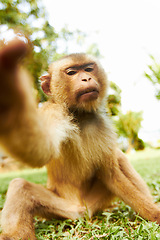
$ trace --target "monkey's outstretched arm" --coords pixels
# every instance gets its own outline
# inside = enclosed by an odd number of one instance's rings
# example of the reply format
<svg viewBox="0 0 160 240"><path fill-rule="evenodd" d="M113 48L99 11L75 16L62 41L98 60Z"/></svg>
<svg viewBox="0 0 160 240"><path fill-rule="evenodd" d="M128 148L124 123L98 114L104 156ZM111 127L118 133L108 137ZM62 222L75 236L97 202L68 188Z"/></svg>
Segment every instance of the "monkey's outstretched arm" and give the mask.
<svg viewBox="0 0 160 240"><path fill-rule="evenodd" d="M30 77L18 64L21 58L24 57L27 51L27 45L23 42L19 40L14 40L0 50L0 143L5 150L18 160L22 161L34 167L39 167L44 165L53 157L50 153L54 154L56 148L50 136L49 131L45 125L42 118L40 119L33 96L32 91L30 84Z"/></svg>

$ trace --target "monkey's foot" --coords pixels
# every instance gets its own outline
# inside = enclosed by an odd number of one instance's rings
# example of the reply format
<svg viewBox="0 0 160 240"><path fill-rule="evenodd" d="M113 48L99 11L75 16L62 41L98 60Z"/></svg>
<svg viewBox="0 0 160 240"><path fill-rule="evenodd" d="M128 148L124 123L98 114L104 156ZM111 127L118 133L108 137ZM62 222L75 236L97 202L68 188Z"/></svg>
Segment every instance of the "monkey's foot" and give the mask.
<svg viewBox="0 0 160 240"><path fill-rule="evenodd" d="M72 205L71 207L67 209L67 213L66 214L67 218L69 218L73 220L77 220L76 219L84 217L86 214L86 207L84 206Z"/></svg>

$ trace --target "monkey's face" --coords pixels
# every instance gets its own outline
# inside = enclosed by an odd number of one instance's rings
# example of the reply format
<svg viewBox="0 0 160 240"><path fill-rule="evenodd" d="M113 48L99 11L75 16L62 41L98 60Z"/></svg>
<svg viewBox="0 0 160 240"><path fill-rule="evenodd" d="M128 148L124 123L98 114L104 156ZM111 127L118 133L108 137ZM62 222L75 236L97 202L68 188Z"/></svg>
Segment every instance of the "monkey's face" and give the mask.
<svg viewBox="0 0 160 240"><path fill-rule="evenodd" d="M55 102L60 103L60 104L65 103L69 109L76 109L86 111L92 111L97 109L102 102L106 94L107 82L105 73L101 66L91 58L84 54L72 54L52 64L50 68L50 93L53 97ZM49 85L48 82L49 77L44 76L42 80L44 85L47 86ZM43 91L45 89L42 84Z"/></svg>
<svg viewBox="0 0 160 240"><path fill-rule="evenodd" d="M100 85L99 85L98 81L95 76L97 71L96 66L94 63L86 63L88 64L77 66L70 66L69 68L65 69L65 73L66 73L68 77L67 77L70 83L70 86L73 99L74 100L76 104L86 103L87 102L91 102L97 99L99 96Z"/></svg>

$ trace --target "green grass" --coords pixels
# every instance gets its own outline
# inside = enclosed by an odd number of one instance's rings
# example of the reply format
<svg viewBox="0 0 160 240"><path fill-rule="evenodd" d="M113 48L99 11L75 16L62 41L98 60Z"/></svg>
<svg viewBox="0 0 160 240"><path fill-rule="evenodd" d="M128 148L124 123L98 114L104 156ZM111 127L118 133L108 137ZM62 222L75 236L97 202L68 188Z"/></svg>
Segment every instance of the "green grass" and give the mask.
<svg viewBox="0 0 160 240"><path fill-rule="evenodd" d="M141 175L144 179L150 178L149 179L156 177L155 175L160 178L159 165L160 167L160 149L156 149L158 150L148 148L144 151L142 151L131 153L128 156L129 159L134 167Z"/></svg>
<svg viewBox="0 0 160 240"><path fill-rule="evenodd" d="M65 220L66 221L56 220L48 221L37 218L35 218L35 223L36 235L38 240L43 239L62 239L66 240L77 239L85 239L94 240L98 239L117 240L121 239L126 240L132 239L139 240L143 239L160 240L160 227L155 223L149 222L142 219L138 216L135 213L131 208L120 201L117 201L114 208L105 212L99 214L91 219L86 216L85 218L76 220L77 221ZM160 150L147 149L147 150L130 154L129 153L128 157L137 171L141 174L149 186L156 202L160 202ZM41 170L34 169L36 170L25 170L20 172L16 172L4 174L0 174L0 209L3 207L5 196L10 180L16 177L22 177L29 181L45 185L47 177L45 169L39 169Z"/></svg>

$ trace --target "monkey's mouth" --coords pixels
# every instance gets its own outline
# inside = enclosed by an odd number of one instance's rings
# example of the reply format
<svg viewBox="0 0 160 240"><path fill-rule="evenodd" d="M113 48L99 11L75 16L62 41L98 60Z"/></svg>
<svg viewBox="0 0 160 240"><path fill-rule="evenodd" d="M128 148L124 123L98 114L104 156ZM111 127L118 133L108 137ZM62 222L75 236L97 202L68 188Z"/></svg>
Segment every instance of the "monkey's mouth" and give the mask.
<svg viewBox="0 0 160 240"><path fill-rule="evenodd" d="M81 102L86 101L84 102L96 100L98 98L99 94L99 90L96 88L89 88L78 92L77 96L77 100Z"/></svg>

